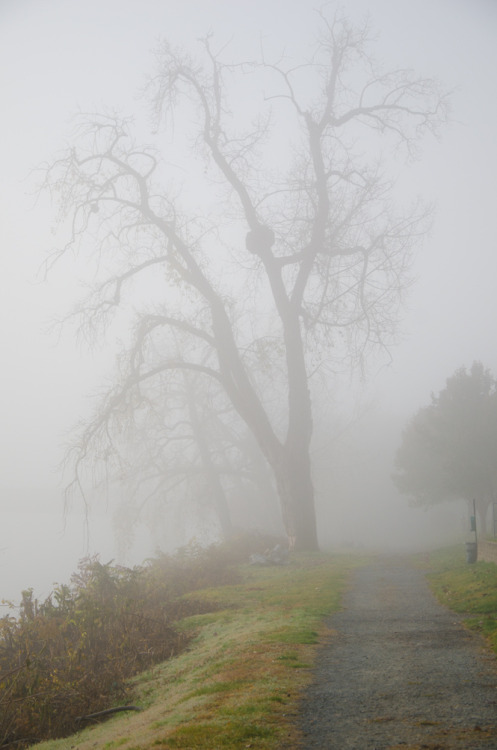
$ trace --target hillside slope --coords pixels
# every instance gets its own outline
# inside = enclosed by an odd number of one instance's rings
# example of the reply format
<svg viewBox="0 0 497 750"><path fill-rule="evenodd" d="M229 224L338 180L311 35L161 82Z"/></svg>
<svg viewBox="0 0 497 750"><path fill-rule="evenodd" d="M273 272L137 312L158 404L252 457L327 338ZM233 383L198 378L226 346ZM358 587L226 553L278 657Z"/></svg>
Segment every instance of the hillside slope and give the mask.
<svg viewBox="0 0 497 750"><path fill-rule="evenodd" d="M36 750L89 750L119 748L126 750L144 750L162 748L210 749L252 747L264 750L295 746L298 741L292 721L302 689L308 683L318 644L330 636L323 622L326 615L339 608L340 598L349 572L358 560L317 555L299 558L284 566L245 566L240 569L242 583L203 590L187 596L191 599L199 598L215 605L215 612L185 618L180 624L182 629L195 635L187 651L135 677L132 682L132 702L143 710L119 713L99 725L93 719L77 734L67 738L38 744Z"/></svg>

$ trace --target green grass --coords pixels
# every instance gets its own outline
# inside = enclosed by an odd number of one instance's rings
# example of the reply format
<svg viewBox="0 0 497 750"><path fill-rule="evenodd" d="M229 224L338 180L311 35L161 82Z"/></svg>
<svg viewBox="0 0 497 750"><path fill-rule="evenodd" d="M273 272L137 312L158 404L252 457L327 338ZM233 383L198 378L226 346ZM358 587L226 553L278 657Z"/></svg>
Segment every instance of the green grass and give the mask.
<svg viewBox="0 0 497 750"><path fill-rule="evenodd" d="M315 661L318 647L334 635L323 623L325 617L340 606L341 596L351 570L362 562L354 558L307 555L293 560L289 566L263 567L245 566L239 569L240 583L193 592L190 596L218 604L216 612L188 617L181 622L181 628L195 636L187 651L135 677L132 681L132 701L145 708L141 713L117 714L104 724L86 728L74 737L38 744L37 750L105 750L118 747L124 750L167 750L177 748L192 750L232 750L249 747L265 750L297 747L299 740L293 720L301 693L311 680L311 667Z"/></svg>
<svg viewBox="0 0 497 750"><path fill-rule="evenodd" d="M481 562L470 564L466 562L464 545L430 554L428 577L432 589L439 600L452 610L462 615L467 626L483 634L488 640L493 650L497 654L497 564Z"/></svg>
<svg viewBox="0 0 497 750"><path fill-rule="evenodd" d="M216 603L216 611L188 617L181 622L181 628L193 636L189 650L132 678L131 701L144 709L141 713L117 714L105 723L86 728L74 736L37 745L37 750L112 750L117 747L126 750L237 750L242 747L263 750L301 747L294 721L300 696L312 678L311 667L315 662L319 646L334 636L324 623L324 617L338 609L351 570L366 561L355 558L309 555L294 559L289 566L261 568L246 566L239 569L239 583L211 588L186 596ZM419 557L417 563L425 569L432 589L441 602L464 616L466 624L485 635L497 654L497 565L483 563L467 564L464 545Z"/></svg>

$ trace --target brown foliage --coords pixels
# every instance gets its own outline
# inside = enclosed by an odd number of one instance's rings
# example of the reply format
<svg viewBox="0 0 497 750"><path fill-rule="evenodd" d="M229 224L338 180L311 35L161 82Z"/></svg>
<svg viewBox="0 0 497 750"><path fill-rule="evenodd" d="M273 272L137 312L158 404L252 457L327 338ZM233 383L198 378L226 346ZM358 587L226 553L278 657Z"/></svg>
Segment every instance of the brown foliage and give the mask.
<svg viewBox="0 0 497 750"><path fill-rule="evenodd" d="M96 557L84 559L68 585L57 585L51 595L41 604L33 598L33 590L23 591L19 618L8 615L0 619L0 747L28 745L41 740L70 734L78 728L76 718L122 703L126 698L126 678L176 654L187 645L188 638L174 627L174 622L188 614L206 610L207 603L181 600L182 594L209 586L227 584L237 580L232 565L247 559L249 553L269 544L267 539L248 537L229 544L204 549L194 546L187 547L173 556L162 555L137 568L131 569L101 563Z"/></svg>

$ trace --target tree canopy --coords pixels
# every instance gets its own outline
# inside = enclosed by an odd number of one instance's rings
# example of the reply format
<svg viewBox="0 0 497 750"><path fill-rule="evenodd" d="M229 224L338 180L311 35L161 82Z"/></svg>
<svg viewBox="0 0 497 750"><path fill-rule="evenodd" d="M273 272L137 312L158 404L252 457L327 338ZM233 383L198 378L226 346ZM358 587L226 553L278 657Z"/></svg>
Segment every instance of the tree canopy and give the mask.
<svg viewBox="0 0 497 750"><path fill-rule="evenodd" d="M298 61L287 56L270 60L264 52L257 60L233 62L228 46L218 50L212 36L202 41L197 59L162 42L156 53L156 69L144 95L152 106L154 129L143 146L138 144L132 120L99 113L81 117L73 144L46 168L45 184L59 202L62 218L70 223L70 240L52 256L49 265L79 249L94 271L96 283L77 311L81 328L89 332L104 328L118 310L127 310L133 321L115 384L75 441L73 455L77 484L87 460L105 460L120 447L124 422L130 430L140 420L144 403L169 403L185 372L195 376L195 386L250 431L272 471L290 544L303 549L316 549L317 536L310 454L312 422L311 374L320 366L343 369L348 363L361 364L370 352L386 352L394 339L399 309L408 281L412 250L429 225L430 209L421 205L399 210L393 204L391 178L382 173L380 155L384 150L412 156L426 133L436 133L447 114L446 98L433 81L404 70L384 72L372 61L367 27L355 29L345 19L321 14L319 34L310 58ZM178 420L167 420L171 443Z"/></svg>
<svg viewBox="0 0 497 750"><path fill-rule="evenodd" d="M446 386L437 396L433 396L429 405L419 410L406 427L395 460L396 470L394 480L397 487L418 505L429 505L450 499L476 500L481 522L484 529L489 503L497 501L497 383L490 371L479 362L475 362L469 371L463 367L457 370L446 382Z"/></svg>

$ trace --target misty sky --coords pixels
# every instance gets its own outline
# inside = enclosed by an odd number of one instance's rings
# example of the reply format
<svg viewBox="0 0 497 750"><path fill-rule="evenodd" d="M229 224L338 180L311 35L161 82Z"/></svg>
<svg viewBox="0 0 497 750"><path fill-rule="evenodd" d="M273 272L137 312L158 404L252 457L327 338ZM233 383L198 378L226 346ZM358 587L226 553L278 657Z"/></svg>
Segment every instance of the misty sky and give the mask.
<svg viewBox="0 0 497 750"><path fill-rule="evenodd" d="M150 52L160 36L193 49L195 40L211 30L220 41L232 41L234 53L255 56L262 41L267 50L296 49L304 54L317 21L307 0L37 0L0 0L0 237L1 241L0 326L2 360L0 398L0 509L10 510L9 487L60 488L60 468L64 442L72 426L90 409L91 396L110 375L112 364L106 349L90 351L74 341L74 332L68 329L60 337L48 328L51 319L68 312L79 291L69 263L44 282L38 270L53 244L54 210L45 198L36 203L33 193L37 178L29 173L66 143L73 113L108 108L131 114L142 106L135 95L154 65ZM392 352L393 364L369 386L388 410L407 417L444 386L445 379L458 367L479 359L497 375L496 323L497 319L497 138L497 2L488 0L350 0L340 5L352 19L361 20L367 12L379 37L373 53L389 67L410 67L424 75L437 77L447 89L453 89L453 121L439 143L429 142L423 158L401 177L399 191L417 192L438 204L436 224L415 261L416 285L411 289L401 330L402 342Z"/></svg>

